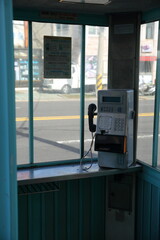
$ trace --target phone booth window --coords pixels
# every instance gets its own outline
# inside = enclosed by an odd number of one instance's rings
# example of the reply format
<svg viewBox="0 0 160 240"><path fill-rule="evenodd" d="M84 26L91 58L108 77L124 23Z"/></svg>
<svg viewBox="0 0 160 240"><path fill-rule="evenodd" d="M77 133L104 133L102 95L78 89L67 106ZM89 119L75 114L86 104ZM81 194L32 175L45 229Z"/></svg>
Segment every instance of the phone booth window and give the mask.
<svg viewBox="0 0 160 240"><path fill-rule="evenodd" d="M85 50L86 48L85 63L85 117L86 115L85 122L85 141L84 143L85 155L91 147L93 152L89 152L89 154L85 157L97 157L97 152L94 151L94 147L92 147L92 141L94 137L89 130L87 114L88 114L88 106L93 102L96 106L97 104L97 91L103 89L107 89L108 79L108 27L88 26L86 26L86 45ZM96 117L95 116L92 123L96 124Z"/></svg>
<svg viewBox="0 0 160 240"><path fill-rule="evenodd" d="M140 50L139 81L139 101L138 124L137 148L137 159L145 162L151 165L152 163L153 130L154 118L154 111L155 89L156 74L157 58L157 54L158 32L158 22L151 22L153 23L145 24L141 25L140 46Z"/></svg>
<svg viewBox="0 0 160 240"><path fill-rule="evenodd" d="M81 26L64 24L42 23L34 22L32 27L33 47L33 52L38 56L33 65L34 79L35 83L34 94L34 159L35 163L42 162L60 161L80 158L80 85L81 39ZM70 43L71 57L68 62L62 57L68 39ZM52 63L53 69L49 67L49 63L43 62L50 56L57 51L59 51L59 56L56 62L52 59ZM63 69L58 69L58 61L63 61ZM65 66L68 64L70 68L70 76L66 70L68 66ZM61 76L60 72L65 72L66 76ZM56 73L52 74L54 70L58 72Z"/></svg>
<svg viewBox="0 0 160 240"><path fill-rule="evenodd" d="M20 164L29 163L29 133L28 114L29 116L28 109L28 22L22 21L13 21L14 44L14 64L15 82L15 86L16 108L16 131L17 153L17 164Z"/></svg>

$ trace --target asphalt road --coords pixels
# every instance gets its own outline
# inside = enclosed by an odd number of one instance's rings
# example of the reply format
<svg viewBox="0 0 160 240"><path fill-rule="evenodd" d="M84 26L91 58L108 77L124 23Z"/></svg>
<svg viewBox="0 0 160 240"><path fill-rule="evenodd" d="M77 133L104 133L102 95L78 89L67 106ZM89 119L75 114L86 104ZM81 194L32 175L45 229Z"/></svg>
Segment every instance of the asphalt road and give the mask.
<svg viewBox="0 0 160 240"><path fill-rule="evenodd" d="M79 117L80 113L80 103L78 95L77 96L63 97L63 95L50 94L47 99L41 96L35 98L33 109L34 109L34 162L43 162L64 160L75 159L79 159L80 155L80 121ZM153 118L154 104L153 97L141 97L139 104L139 118L138 131L137 158L149 163L151 161L152 147ZM28 163L29 155L29 139L28 104L27 99L20 98L16 103L16 113L17 135L17 155L18 163ZM86 153L90 147L91 139L91 134L88 129L88 120L86 117L85 122L85 138L84 149ZM95 96L90 96L86 98L85 105L85 114L86 116L89 103L96 103ZM95 157L97 153L93 151Z"/></svg>

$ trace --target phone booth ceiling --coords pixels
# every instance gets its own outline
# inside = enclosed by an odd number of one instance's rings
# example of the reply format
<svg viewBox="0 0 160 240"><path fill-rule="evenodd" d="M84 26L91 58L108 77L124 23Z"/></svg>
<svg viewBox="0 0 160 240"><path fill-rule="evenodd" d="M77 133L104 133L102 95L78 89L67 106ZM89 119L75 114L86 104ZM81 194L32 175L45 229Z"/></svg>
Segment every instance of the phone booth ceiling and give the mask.
<svg viewBox="0 0 160 240"><path fill-rule="evenodd" d="M84 13L101 14L109 13L124 12L143 12L158 8L160 7L160 0L133 0L135 1L127 0L34 0L30 1L26 0L13 0L13 8L16 9L23 9L42 10L70 12Z"/></svg>

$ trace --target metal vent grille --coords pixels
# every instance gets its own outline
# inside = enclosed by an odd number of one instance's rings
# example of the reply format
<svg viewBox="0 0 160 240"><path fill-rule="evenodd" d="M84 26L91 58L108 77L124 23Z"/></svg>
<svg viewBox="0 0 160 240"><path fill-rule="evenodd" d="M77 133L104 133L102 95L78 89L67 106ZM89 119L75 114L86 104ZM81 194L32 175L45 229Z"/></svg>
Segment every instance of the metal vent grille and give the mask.
<svg viewBox="0 0 160 240"><path fill-rule="evenodd" d="M54 182L48 182L46 183L30 184L28 185L18 186L18 194L21 195L26 195L33 194L42 193L46 192L59 191L59 186Z"/></svg>

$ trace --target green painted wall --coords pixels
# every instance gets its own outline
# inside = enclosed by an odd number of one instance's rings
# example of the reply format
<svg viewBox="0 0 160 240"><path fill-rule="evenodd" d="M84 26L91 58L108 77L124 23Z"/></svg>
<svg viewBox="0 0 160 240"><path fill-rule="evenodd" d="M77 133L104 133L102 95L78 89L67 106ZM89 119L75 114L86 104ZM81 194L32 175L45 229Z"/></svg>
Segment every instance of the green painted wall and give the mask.
<svg viewBox="0 0 160 240"><path fill-rule="evenodd" d="M144 166L143 171L142 173L138 174L137 183L137 192L136 197L137 195L136 214L136 240L159 240L160 238L160 176L159 172L154 169L150 168L151 167Z"/></svg>
<svg viewBox="0 0 160 240"><path fill-rule="evenodd" d="M58 182L59 190L54 192L42 193L27 195L20 195L18 204L19 208L19 239L22 240L70 240L105 240L105 206L106 198L105 193L106 177L100 177L98 178L92 178L68 181Z"/></svg>
<svg viewBox="0 0 160 240"><path fill-rule="evenodd" d="M95 178L91 178L76 180L57 182L56 183L59 187L58 191L53 192L33 194L29 195L19 195L18 210L19 208L19 240L105 240L105 226L106 204L106 183L107 177L97 177ZM143 171L137 174L136 189L136 223L135 240L160 240L160 232L159 228L160 222L160 175L158 171L149 167L144 166Z"/></svg>

